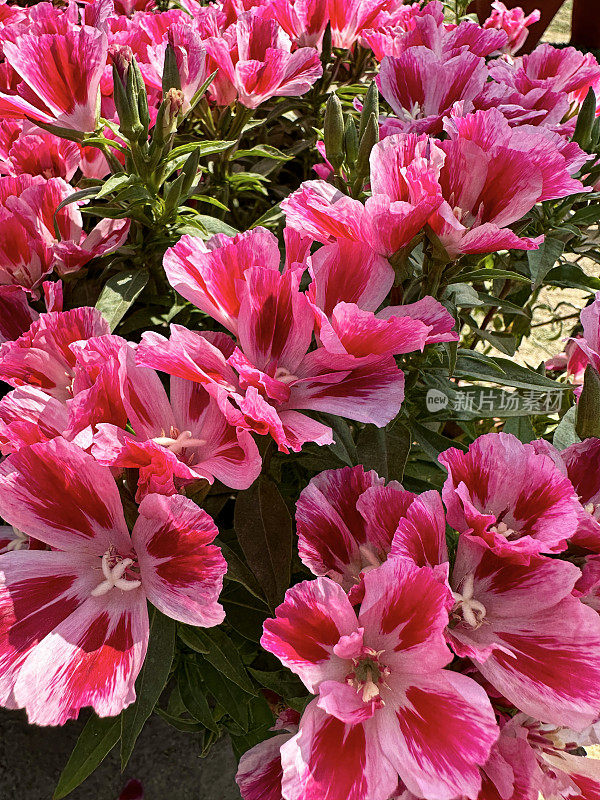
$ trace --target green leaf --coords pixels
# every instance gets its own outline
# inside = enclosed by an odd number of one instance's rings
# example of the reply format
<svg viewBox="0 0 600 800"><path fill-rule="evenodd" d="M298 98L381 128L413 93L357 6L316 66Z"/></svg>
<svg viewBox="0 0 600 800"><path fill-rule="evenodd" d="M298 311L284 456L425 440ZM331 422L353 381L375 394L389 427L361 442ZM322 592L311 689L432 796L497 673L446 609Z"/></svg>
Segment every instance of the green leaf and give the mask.
<svg viewBox="0 0 600 800"><path fill-rule="evenodd" d="M128 707L122 714L121 737L121 763L124 770L132 753L136 741L146 721L152 712L167 682L173 660L176 625L175 621L164 615L152 606L150 610L149 644L145 660L135 684L137 698L134 704Z"/></svg>
<svg viewBox="0 0 600 800"><path fill-rule="evenodd" d="M171 726L177 730L187 733L197 733L202 732L203 726L195 720L190 720L175 716L167 712L160 708L156 708L156 713Z"/></svg>
<svg viewBox="0 0 600 800"><path fill-rule="evenodd" d="M101 312L109 324L111 332L113 331L148 283L149 273L142 269L138 269L119 273L108 280L104 287L96 304L96 309Z"/></svg>
<svg viewBox="0 0 600 800"><path fill-rule="evenodd" d="M552 269L546 276L545 283L549 285L553 285L570 289L574 288L582 290L586 292L590 290L595 291L600 290L600 280L596 277L588 275L574 263L566 263Z"/></svg>
<svg viewBox="0 0 600 800"><path fill-rule="evenodd" d="M225 631L217 627L207 629L197 629L195 639L203 649L198 651L224 676L249 694L254 694L254 687L246 671L236 647Z"/></svg>
<svg viewBox="0 0 600 800"><path fill-rule="evenodd" d="M470 281L476 281L498 279L505 279L529 283L530 279L527 277L518 273L506 270L491 268L488 269L484 268L469 272L461 273L460 276L461 280L465 282Z"/></svg>
<svg viewBox="0 0 600 800"><path fill-rule="evenodd" d="M458 378L481 380L518 388L529 389L533 387L538 388L554 389L563 391L568 390L569 386L557 382L543 375L504 358L483 356L467 350L460 350L454 375Z"/></svg>
<svg viewBox="0 0 600 800"><path fill-rule="evenodd" d="M576 211L569 220L570 223L582 227L592 225L600 221L600 204L596 202L589 205Z"/></svg>
<svg viewBox="0 0 600 800"><path fill-rule="evenodd" d="M235 158L252 157L263 157L283 161L291 160L294 157L285 154L273 146L267 145L258 145L248 149L240 149L236 151Z"/></svg>
<svg viewBox="0 0 600 800"><path fill-rule="evenodd" d="M411 425L415 439L429 458L438 466L440 470L446 469L438 462L438 457L441 452L453 447L466 452L468 448L460 442L452 440L416 422L412 422Z"/></svg>
<svg viewBox="0 0 600 800"><path fill-rule="evenodd" d="M118 742L121 731L121 722L120 717L110 717L100 718L93 714L85 725L69 758L61 774L53 796L53 800L61 800L69 794L85 780L99 765Z"/></svg>
<svg viewBox="0 0 600 800"><path fill-rule="evenodd" d="M585 372L583 389L577 407L577 412L576 433L582 440L588 438L600 438L600 376L591 364L587 365Z"/></svg>
<svg viewBox="0 0 600 800"><path fill-rule="evenodd" d="M202 688L202 674L200 668L195 664L190 661L186 661L183 668L179 672L178 686L181 698L186 709L192 716L206 728L219 734L219 727L214 719L209 705Z"/></svg>
<svg viewBox="0 0 600 800"><path fill-rule="evenodd" d="M230 733L234 753L238 759L248 750L271 736L270 730L273 726L274 718L273 714L266 700L262 695L257 695L252 701L249 708L251 721L248 733L241 736Z"/></svg>
<svg viewBox="0 0 600 800"><path fill-rule="evenodd" d="M347 422L342 418L327 414L321 414L325 421L333 430L334 440L332 444L327 446L328 448L340 461L349 466L355 466L358 462L357 452L351 430Z"/></svg>
<svg viewBox="0 0 600 800"><path fill-rule="evenodd" d="M99 199L127 186L138 180L135 176L124 174L120 174L109 177L95 196L95 199Z"/></svg>
<svg viewBox="0 0 600 800"><path fill-rule="evenodd" d="M203 638L198 635L200 630L201 629L180 623L177 627L177 632L179 637L188 647L197 652L203 654L207 653L209 649Z"/></svg>
<svg viewBox="0 0 600 800"><path fill-rule="evenodd" d="M295 676L287 670L278 670L274 672L258 670L251 668L249 670L252 675L260 685L276 693L285 699L293 697L300 697L306 690L300 679Z"/></svg>
<svg viewBox="0 0 600 800"><path fill-rule="evenodd" d="M541 285L549 271L554 267L564 251L564 242L547 236L538 250L531 250L527 252L527 256L533 287L537 288Z"/></svg>
<svg viewBox="0 0 600 800"><path fill-rule="evenodd" d="M239 493L236 500L234 523L239 542L248 564L265 593L267 600L272 608L279 603L290 584L293 535L291 517L287 507L275 484L265 476L261 476L248 490Z"/></svg>
<svg viewBox="0 0 600 800"><path fill-rule="evenodd" d="M402 423L396 422L385 428L378 428L374 425L366 425L361 431L358 438L357 449L359 462L367 469L372 469L388 481L393 480L402 481L404 470L411 446L411 437L409 429Z"/></svg>
<svg viewBox="0 0 600 800"><path fill-rule="evenodd" d="M565 414L554 431L553 440L553 444L560 452L573 444L581 442L581 440L576 431L577 406L572 406Z"/></svg>
<svg viewBox="0 0 600 800"><path fill-rule="evenodd" d="M208 234L212 235L221 233L230 236L238 235L239 231L221 220L214 217L198 214L194 217L194 221L199 223L204 227Z"/></svg>
<svg viewBox="0 0 600 800"><path fill-rule="evenodd" d="M253 573L246 565L233 549L223 542L218 539L214 543L221 548L223 556L227 563L227 569L226 578L242 585L255 597L264 603L265 599L264 594Z"/></svg>
<svg viewBox="0 0 600 800"><path fill-rule="evenodd" d="M522 417L515 417L509 418L503 427L503 432L512 434L518 438L522 443L528 443L536 438L536 434L531 422L531 418L527 416Z"/></svg>
<svg viewBox="0 0 600 800"><path fill-rule="evenodd" d="M174 148L170 153L167 160L169 162L182 156L197 151L201 157L218 154L231 148L237 142L233 141L210 141L198 142L194 141Z"/></svg>
<svg viewBox="0 0 600 800"><path fill-rule="evenodd" d="M208 663L202 666L202 675L206 688L221 707L244 731L248 731L248 714L249 696L235 684L227 679L216 669Z"/></svg>

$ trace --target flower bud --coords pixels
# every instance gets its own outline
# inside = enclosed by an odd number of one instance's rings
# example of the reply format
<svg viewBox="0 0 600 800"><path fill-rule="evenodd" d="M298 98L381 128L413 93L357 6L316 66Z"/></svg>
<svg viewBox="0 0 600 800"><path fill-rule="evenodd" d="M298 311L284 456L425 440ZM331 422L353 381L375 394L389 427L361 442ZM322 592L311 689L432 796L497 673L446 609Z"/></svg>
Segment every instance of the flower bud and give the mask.
<svg viewBox="0 0 600 800"><path fill-rule="evenodd" d="M374 80L370 85L364 99L363 107L361 115L359 133L359 141L363 136L370 119L371 114L375 114L376 119L379 119L379 93Z"/></svg>
<svg viewBox="0 0 600 800"><path fill-rule="evenodd" d="M590 88L582 105L578 116L573 139L583 150L589 150L592 138L592 132L596 117L596 96L593 89Z"/></svg>
<svg viewBox="0 0 600 800"><path fill-rule="evenodd" d="M360 142L358 153L356 172L359 177L364 178L368 176L370 171L370 165L369 161L371 152L373 148L379 141L379 125L378 120L374 113L371 113Z"/></svg>
<svg viewBox="0 0 600 800"><path fill-rule="evenodd" d="M324 123L324 139L327 158L336 171L340 168L344 159L344 137L345 127L341 103L338 97L333 93L329 98L326 105Z"/></svg>

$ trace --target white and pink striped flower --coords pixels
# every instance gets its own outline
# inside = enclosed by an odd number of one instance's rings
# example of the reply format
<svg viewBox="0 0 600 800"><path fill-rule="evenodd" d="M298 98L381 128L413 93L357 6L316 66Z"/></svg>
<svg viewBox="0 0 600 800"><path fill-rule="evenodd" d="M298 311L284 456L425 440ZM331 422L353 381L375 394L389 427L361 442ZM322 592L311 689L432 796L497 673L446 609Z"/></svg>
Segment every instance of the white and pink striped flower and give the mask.
<svg viewBox="0 0 600 800"><path fill-rule="evenodd" d="M76 717L83 706L92 706L99 716L116 715L135 700L134 682L144 661L149 636L147 599L166 615L192 625L208 627L221 623L225 615L218 601L226 565L219 549L211 544L218 532L211 518L185 497L148 495L141 504L131 535L126 524L119 492L109 469L101 466L77 446L60 439L23 448L0 465L0 513L11 525L49 546L43 550L14 550L0 556L0 704L10 708L25 708L31 723L54 726Z"/></svg>

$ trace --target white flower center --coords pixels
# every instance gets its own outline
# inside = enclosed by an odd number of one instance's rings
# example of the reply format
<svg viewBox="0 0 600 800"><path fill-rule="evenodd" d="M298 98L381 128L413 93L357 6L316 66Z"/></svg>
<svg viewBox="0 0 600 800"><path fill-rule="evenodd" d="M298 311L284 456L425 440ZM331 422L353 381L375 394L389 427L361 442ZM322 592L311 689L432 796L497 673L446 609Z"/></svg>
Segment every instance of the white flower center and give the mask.
<svg viewBox="0 0 600 800"><path fill-rule="evenodd" d="M462 583L461 593L453 591L452 595L456 603L452 613L462 614L462 618L471 628L476 629L483 624L486 614L485 606L480 602L474 599L474 575L471 573L466 576L461 583Z"/></svg>
<svg viewBox="0 0 600 800"><path fill-rule="evenodd" d="M299 378L290 372L290 371L283 367L278 367L275 372L274 379L285 384L289 384L295 382Z"/></svg>
<svg viewBox="0 0 600 800"><path fill-rule="evenodd" d="M114 588L124 591L131 591L141 586L141 581L136 579L129 579L126 575L126 570L134 563L133 559L129 558L122 559L114 555L114 551L111 547L102 557L102 571L105 579L92 590L91 595L96 597L104 595Z"/></svg>
<svg viewBox="0 0 600 800"><path fill-rule="evenodd" d="M365 647L362 654L358 657L352 659L354 669L346 678L346 683L356 689L357 694L361 694L363 702L378 701L381 706L385 705L380 696L380 686L387 687L386 680L390 673L389 668L380 662L380 658L384 651L375 651L371 648Z"/></svg>
<svg viewBox="0 0 600 800"><path fill-rule="evenodd" d="M518 536L518 533L513 529L509 527L504 522L500 522L496 525L490 526L489 530L494 533L501 535L508 539L513 538Z"/></svg>
<svg viewBox="0 0 600 800"><path fill-rule="evenodd" d="M205 440L198 439L194 438L192 432L187 430L181 432L172 428L170 432L171 436L165 436L155 437L153 441L171 451L176 455L180 454L185 448L199 447L205 444Z"/></svg>

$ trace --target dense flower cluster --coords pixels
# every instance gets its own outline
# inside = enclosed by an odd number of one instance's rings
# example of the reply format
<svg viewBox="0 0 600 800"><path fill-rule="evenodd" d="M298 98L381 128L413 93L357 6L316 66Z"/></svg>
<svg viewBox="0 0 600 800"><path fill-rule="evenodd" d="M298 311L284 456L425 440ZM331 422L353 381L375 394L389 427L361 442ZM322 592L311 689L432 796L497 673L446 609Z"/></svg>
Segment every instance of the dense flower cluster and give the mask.
<svg viewBox="0 0 600 800"><path fill-rule="evenodd" d="M600 388L600 293L581 315L583 330L549 366L582 383L578 432L566 448L535 431L524 441L456 415L454 431L417 409L418 392L468 379L474 363L489 367L474 376L520 388L529 373L534 385L569 392L569 386L523 368L516 378L475 346L514 334L485 328L499 308L521 316L529 296L506 299L517 283L537 290L554 265L546 254L571 243L598 181L593 140L600 66L593 56L544 44L528 56L516 56L537 16L496 3L483 27L466 17L448 21L442 3L389 0L184 0L167 9L151 0L70 0L64 5L0 6L0 379L9 387L0 400L0 641L0 705L25 709L33 724L61 725L90 705L99 717L115 717L133 703L152 632L151 617L181 622L173 669L177 683L164 717L218 735L239 705L247 716L229 727L241 756L237 779L244 800L528 800L599 796L600 770L577 749L599 741L600 695L600 431L589 433L594 379ZM362 465L394 456L387 437L407 431L400 474L419 435L438 477L416 467L405 486ZM266 483L281 503L256 511L256 539L241 541L240 498ZM288 155L265 141L244 148L241 140L275 121L284 144L290 128L303 126ZM261 650L249 624L229 623L227 602L262 616ZM271 162L290 162L314 143L308 170L274 178ZM238 231L223 219L238 220L266 195L273 208ZM298 561L282 541L288 509L295 506ZM281 673L277 660L297 676L295 695L264 675ZM279 511L272 552L259 552L270 514ZM248 711L218 684L229 680L256 704ZM268 580L261 584L252 557L270 561ZM357 447L373 429L378 457ZM277 717L270 739L264 711ZM213 218L199 213L201 202L216 209ZM348 466L324 469L327 456ZM465 326L476 333L464 351ZM513 262L493 258L517 250Z"/></svg>

